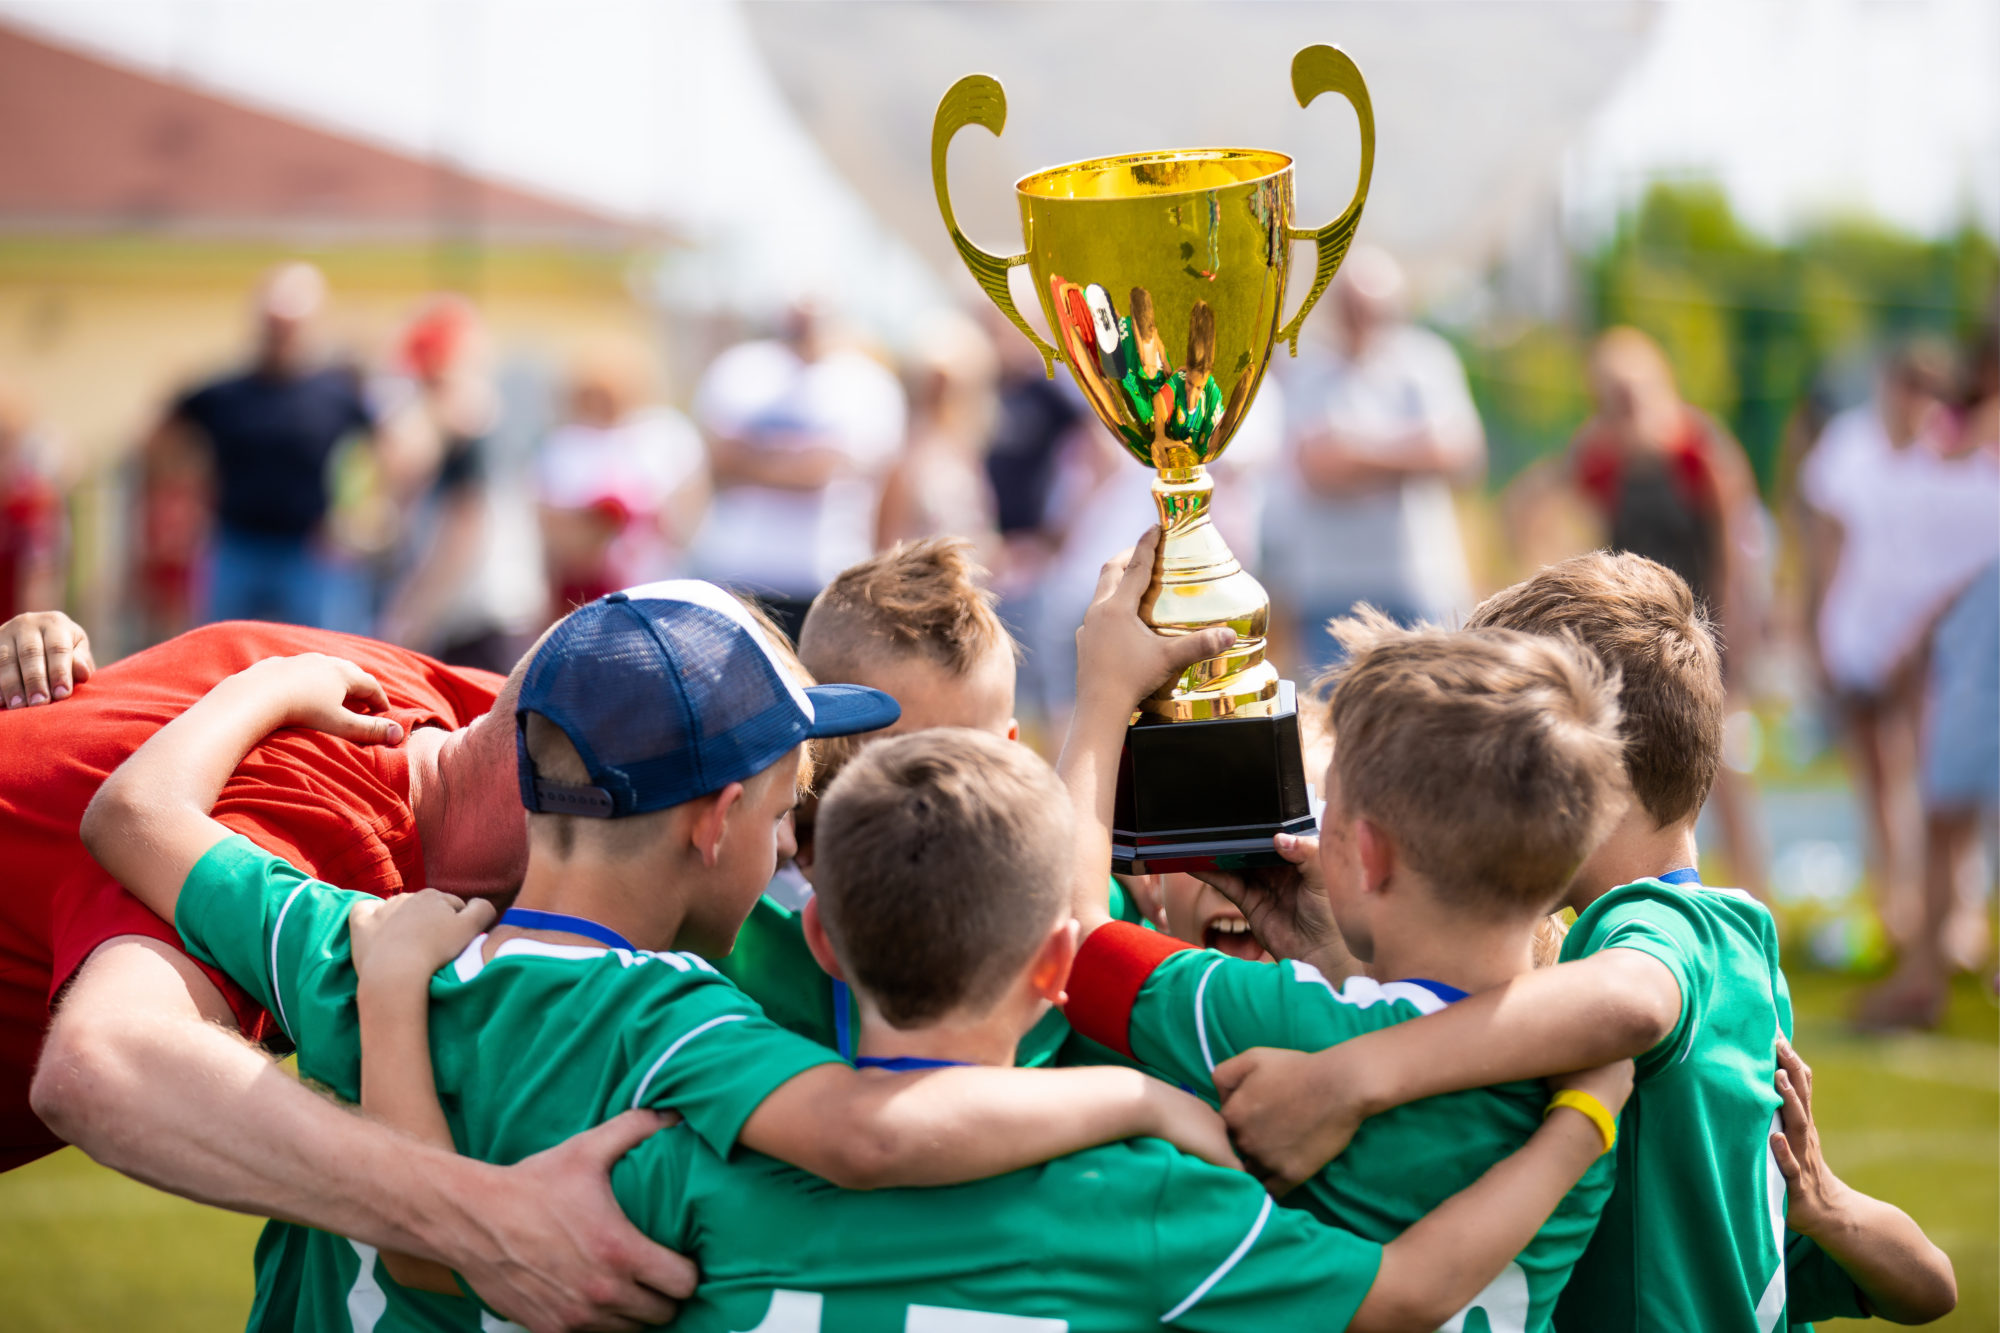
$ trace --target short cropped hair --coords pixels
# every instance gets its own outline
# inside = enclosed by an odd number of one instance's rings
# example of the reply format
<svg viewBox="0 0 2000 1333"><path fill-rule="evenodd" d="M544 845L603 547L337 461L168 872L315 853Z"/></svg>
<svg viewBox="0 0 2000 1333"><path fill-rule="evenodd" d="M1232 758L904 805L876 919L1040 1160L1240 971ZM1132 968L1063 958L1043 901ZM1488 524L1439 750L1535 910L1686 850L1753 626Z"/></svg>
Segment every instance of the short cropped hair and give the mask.
<svg viewBox="0 0 2000 1333"><path fill-rule="evenodd" d="M939 728L876 741L853 758L820 802L814 880L822 921L850 981L871 999L889 1023L901 1029L930 1022L961 1008L990 1008L1029 962L1050 930L1067 913L1074 822L1064 786L1050 767L1025 746L966 728Z"/></svg>
<svg viewBox="0 0 2000 1333"><path fill-rule="evenodd" d="M1634 796L1661 828L1697 815L1717 778L1721 755L1726 700L1720 652L1710 620L1682 577L1659 563L1634 554L1599 551L1562 561L1487 599L1473 613L1470 625L1510 629L1532 634L1573 636L1620 675L1625 742L1624 760Z"/></svg>
<svg viewBox="0 0 2000 1333"><path fill-rule="evenodd" d="M1611 828L1623 787L1616 680L1575 642L1497 630L1403 629L1369 607L1359 616L1335 621L1330 628L1349 655L1333 679L1329 713L1343 813L1372 820L1395 840L1405 859L1439 891L1464 909L1496 918L1551 911L1583 862Z"/></svg>
<svg viewBox="0 0 2000 1333"><path fill-rule="evenodd" d="M985 586L985 572L972 557L970 543L962 538L937 538L903 543L845 569L817 596L806 616L800 632L800 655L823 679L850 681L882 657L927 659L956 675L964 674L998 647L1017 655L1018 648L994 610L995 594Z"/></svg>

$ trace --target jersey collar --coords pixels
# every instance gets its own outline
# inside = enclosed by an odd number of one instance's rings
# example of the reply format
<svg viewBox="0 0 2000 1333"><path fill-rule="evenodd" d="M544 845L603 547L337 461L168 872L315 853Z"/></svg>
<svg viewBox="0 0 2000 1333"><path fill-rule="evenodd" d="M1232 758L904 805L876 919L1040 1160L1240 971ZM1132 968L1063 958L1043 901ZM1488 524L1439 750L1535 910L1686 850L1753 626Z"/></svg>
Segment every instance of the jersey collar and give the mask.
<svg viewBox="0 0 2000 1333"><path fill-rule="evenodd" d="M1679 886L1691 885L1701 886L1698 869L1690 867L1672 871L1655 877L1659 882Z"/></svg>
<svg viewBox="0 0 2000 1333"><path fill-rule="evenodd" d="M1420 978L1401 978L1401 984L1416 986L1425 989L1438 998L1443 1004L1449 1005L1465 998L1469 992L1439 981Z"/></svg>

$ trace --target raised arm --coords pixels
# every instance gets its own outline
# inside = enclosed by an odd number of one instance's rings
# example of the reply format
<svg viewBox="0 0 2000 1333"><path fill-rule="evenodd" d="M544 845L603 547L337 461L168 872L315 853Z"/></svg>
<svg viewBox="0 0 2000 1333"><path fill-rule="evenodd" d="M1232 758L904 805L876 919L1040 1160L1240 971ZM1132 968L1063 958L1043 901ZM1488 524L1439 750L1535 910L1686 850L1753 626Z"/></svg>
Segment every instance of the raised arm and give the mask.
<svg viewBox="0 0 2000 1333"><path fill-rule="evenodd" d="M1072 878L1073 911L1087 934L1109 921L1107 874L1111 863L1111 828L1120 754L1133 711L1147 695L1191 664L1224 651L1235 641L1234 631L1219 627L1175 638L1160 634L1141 621L1138 607L1153 576L1159 541L1159 528L1149 529L1129 554L1106 563L1084 622L1077 635L1078 659L1077 700L1058 765L1077 817L1076 858Z"/></svg>
<svg viewBox="0 0 2000 1333"><path fill-rule="evenodd" d="M1902 1209L1852 1189L1836 1177L1824 1159L1811 1113L1812 1073L1787 1042L1778 1039L1776 1085L1782 1100L1782 1131L1771 1134L1771 1151L1788 1185L1786 1223L1790 1230L1811 1239L1845 1272L1859 1290L1870 1313L1896 1324L1923 1324L1940 1318L1956 1307L1957 1289L1951 1260Z"/></svg>
<svg viewBox="0 0 2000 1333"><path fill-rule="evenodd" d="M1422 1018L1370 1033L1314 1054L1258 1048L1217 1066L1214 1076L1234 1142L1251 1169L1282 1192L1310 1177L1342 1151L1363 1119L1407 1102L1454 1091L1592 1068L1645 1053L1672 1031L1682 1009L1679 988L1667 966L1639 950L1613 947L1574 962L1534 971Z"/></svg>
<svg viewBox="0 0 2000 1333"><path fill-rule="evenodd" d="M1348 1327L1350 1333L1417 1333L1438 1328L1468 1304L1520 1253L1591 1164L1612 1146L1594 1117L1570 1104L1555 1104L1528 1143L1489 1169L1475 1183L1448 1199L1386 1246L1374 1284ZM1614 1122L1632 1087L1632 1065L1622 1062L1562 1080L1563 1087L1585 1093Z"/></svg>
<svg viewBox="0 0 2000 1333"><path fill-rule="evenodd" d="M266 659L218 683L206 696L152 736L103 783L81 820L83 845L107 871L152 910L171 922L182 885L198 859L232 832L209 814L231 774L253 747L269 733L285 726L308 726L360 743L394 744L402 739L402 728L391 719L349 711L352 703L385 710L389 703L378 681L351 663L321 654Z"/></svg>

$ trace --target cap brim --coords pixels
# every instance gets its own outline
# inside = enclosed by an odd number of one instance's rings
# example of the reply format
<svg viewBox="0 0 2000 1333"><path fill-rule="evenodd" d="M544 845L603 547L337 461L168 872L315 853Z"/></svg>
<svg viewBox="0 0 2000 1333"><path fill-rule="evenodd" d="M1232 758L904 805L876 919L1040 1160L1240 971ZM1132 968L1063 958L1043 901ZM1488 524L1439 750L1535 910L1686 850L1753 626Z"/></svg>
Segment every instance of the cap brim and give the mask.
<svg viewBox="0 0 2000 1333"><path fill-rule="evenodd" d="M901 707L892 695L869 687L847 684L809 686L805 691L814 708L814 718L807 733L810 738L836 737L879 730L895 723L901 717Z"/></svg>

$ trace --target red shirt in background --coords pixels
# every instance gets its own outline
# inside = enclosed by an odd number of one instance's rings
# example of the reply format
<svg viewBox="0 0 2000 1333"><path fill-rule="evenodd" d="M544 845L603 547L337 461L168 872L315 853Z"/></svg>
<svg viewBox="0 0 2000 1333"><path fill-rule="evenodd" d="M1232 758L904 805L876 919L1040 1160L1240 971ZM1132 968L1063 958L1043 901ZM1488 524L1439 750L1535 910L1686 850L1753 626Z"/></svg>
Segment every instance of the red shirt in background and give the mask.
<svg viewBox="0 0 2000 1333"><path fill-rule="evenodd" d="M22 591L25 572L54 556L61 530L61 504L55 489L42 478L22 470L12 477L0 475L0 622L38 607L20 606L20 598L31 594Z"/></svg>
<svg viewBox="0 0 2000 1333"><path fill-rule="evenodd" d="M197 629L103 669L63 703L0 713L0 1011L0 1170L11 1169L62 1145L29 1109L28 1090L52 1001L97 946L118 935L144 935L182 947L173 929L124 891L83 849L78 832L82 814L103 778L157 730L224 678L268 656L322 652L350 659L378 677L404 727L464 727L489 708L503 680L488 672L450 667L402 648L337 632L242 621ZM357 747L316 733L287 730L257 746L225 788L213 812L220 821L316 877L349 889L385 896L424 885L423 853L410 804L407 751ZM268 1018L241 990L214 969L203 969L227 999L246 1037L264 1039Z"/></svg>

